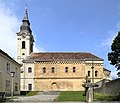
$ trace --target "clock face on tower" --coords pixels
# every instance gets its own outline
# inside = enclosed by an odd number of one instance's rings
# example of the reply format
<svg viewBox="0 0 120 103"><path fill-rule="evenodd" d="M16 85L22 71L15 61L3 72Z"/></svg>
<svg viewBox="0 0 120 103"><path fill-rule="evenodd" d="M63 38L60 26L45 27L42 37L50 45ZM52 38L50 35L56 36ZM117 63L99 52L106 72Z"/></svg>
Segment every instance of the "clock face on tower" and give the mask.
<svg viewBox="0 0 120 103"><path fill-rule="evenodd" d="M25 38L26 36L24 32L22 35L22 38Z"/></svg>

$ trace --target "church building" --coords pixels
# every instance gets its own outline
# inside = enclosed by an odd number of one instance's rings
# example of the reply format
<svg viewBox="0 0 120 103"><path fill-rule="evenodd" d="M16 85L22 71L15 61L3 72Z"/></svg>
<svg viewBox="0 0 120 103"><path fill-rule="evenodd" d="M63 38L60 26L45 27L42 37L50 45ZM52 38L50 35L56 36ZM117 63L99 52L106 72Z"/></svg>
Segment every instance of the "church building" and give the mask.
<svg viewBox="0 0 120 103"><path fill-rule="evenodd" d="M110 72L103 68L103 63L104 63L103 59L91 53L87 52L41 52L37 53L33 52L33 48L34 38L32 34L32 31L30 27L30 23L28 17L28 13L27 8L26 8L24 17L22 21L22 25L20 26L20 30L17 34L18 46L18 55L17 59L20 64L22 64L21 71L21 91L43 91L50 90L69 91L80 91L84 89L82 86L82 85L85 81L86 76L88 76L89 79L94 79L94 83L106 78L109 79L110 75ZM107 78L105 73L109 74L109 77L107 74Z"/></svg>

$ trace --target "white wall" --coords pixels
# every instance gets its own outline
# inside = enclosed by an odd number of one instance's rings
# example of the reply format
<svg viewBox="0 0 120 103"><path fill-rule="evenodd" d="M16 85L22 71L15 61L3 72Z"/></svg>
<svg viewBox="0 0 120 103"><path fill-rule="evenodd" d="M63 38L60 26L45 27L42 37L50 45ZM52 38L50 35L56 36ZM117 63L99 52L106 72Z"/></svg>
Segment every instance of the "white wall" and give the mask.
<svg viewBox="0 0 120 103"><path fill-rule="evenodd" d="M32 91L34 91L34 63L24 63L22 69L23 73L21 73L21 91L29 91L28 86L28 84L32 84ZM30 73L28 73L28 68L31 67L32 68L32 72Z"/></svg>
<svg viewBox="0 0 120 103"><path fill-rule="evenodd" d="M11 85L12 81L11 72L15 71L13 72L15 72L14 83L14 94L20 94L20 65L17 63L15 61L4 54L0 52L0 92L6 92L7 95L10 95L11 91ZM7 63L10 64L10 69L8 72L7 67ZM16 92L15 89L15 85L17 82L17 86L18 90ZM7 84L6 82L7 80Z"/></svg>

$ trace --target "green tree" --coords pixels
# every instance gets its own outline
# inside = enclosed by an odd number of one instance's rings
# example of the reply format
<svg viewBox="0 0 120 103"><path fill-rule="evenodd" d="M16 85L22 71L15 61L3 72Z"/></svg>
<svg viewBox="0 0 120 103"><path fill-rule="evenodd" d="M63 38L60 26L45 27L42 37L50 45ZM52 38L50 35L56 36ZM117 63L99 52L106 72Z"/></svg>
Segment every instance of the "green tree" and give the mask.
<svg viewBox="0 0 120 103"><path fill-rule="evenodd" d="M117 33L119 34L115 37L111 46L111 49L112 51L108 53L108 60L109 60L111 65L114 65L117 69L117 70L120 70L120 32ZM117 74L120 78L120 71L118 71L118 74Z"/></svg>

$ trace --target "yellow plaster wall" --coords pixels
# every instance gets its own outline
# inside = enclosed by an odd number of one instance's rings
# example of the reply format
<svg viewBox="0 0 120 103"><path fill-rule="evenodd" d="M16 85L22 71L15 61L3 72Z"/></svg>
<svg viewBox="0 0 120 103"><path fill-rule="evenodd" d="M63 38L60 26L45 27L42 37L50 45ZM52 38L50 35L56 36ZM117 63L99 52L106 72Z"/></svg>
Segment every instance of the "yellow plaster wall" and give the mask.
<svg viewBox="0 0 120 103"><path fill-rule="evenodd" d="M52 90L69 91L75 91L79 90L80 91L85 89L82 86L83 82L85 82L85 78L88 73L88 71L91 71L91 74L89 78L92 79L92 71L91 67L93 64L91 63L87 63L84 61L58 61L54 62L39 62L35 63L34 68L34 75L35 81L34 86L36 91ZM97 60L97 63L94 63L94 70L95 72L97 69L98 73L98 75L99 76L95 77L94 82L96 82L102 79L103 77L103 67L101 61L100 64ZM51 68L53 67L55 68L55 72L53 73L51 72ZM65 72L65 67L68 67L68 73ZM46 73L43 73L43 68L45 67L46 69ZM76 69L75 73L73 73L73 67L76 67Z"/></svg>

